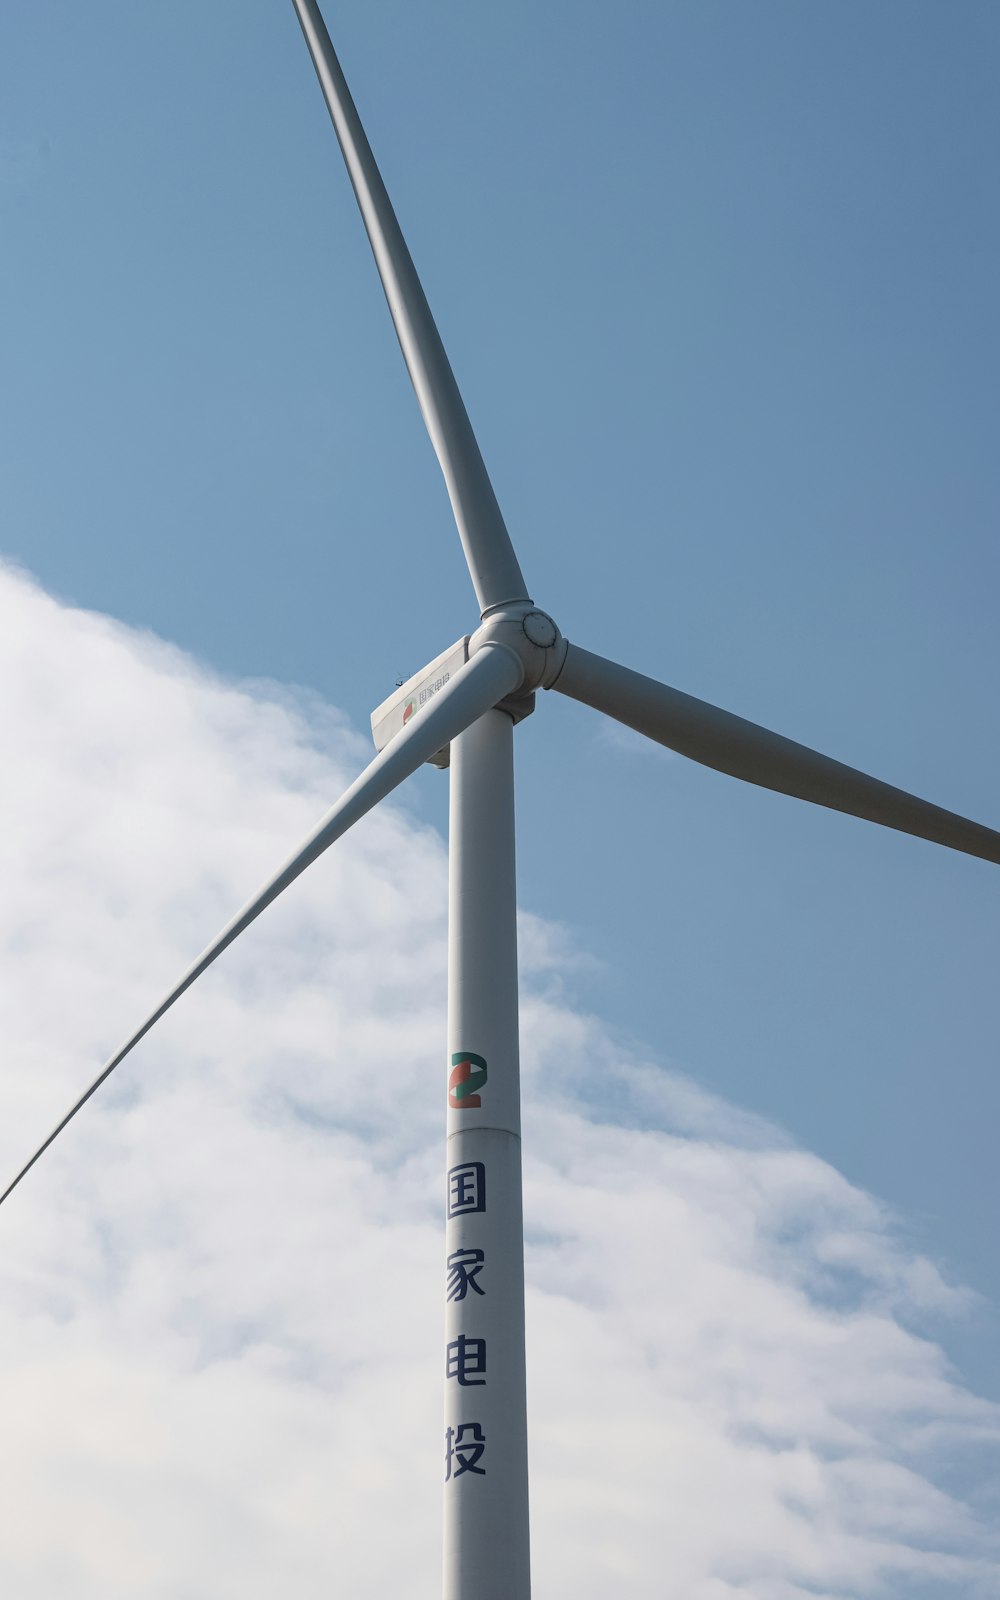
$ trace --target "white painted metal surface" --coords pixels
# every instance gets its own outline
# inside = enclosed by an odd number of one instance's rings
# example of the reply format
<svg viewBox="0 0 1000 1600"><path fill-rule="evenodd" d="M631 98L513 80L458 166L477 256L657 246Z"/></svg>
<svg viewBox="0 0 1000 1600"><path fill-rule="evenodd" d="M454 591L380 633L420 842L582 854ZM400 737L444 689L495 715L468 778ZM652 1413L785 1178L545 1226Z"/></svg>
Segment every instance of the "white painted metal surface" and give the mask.
<svg viewBox="0 0 1000 1600"><path fill-rule="evenodd" d="M442 1285L446 1308L444 1366L444 1600L527 1600L530 1594L518 1025L512 720L494 709L453 741L451 764L448 1053L446 1065L447 1151L445 1180L446 1256Z"/></svg>
<svg viewBox="0 0 1000 1600"><path fill-rule="evenodd" d="M381 751L428 706L452 679L469 658L469 637L464 637L409 679L371 713L372 736L377 750ZM430 763L440 768L447 768L450 748L446 745L428 758Z"/></svg>
<svg viewBox="0 0 1000 1600"><path fill-rule="evenodd" d="M404 358L425 423L443 473L481 612L501 604L527 599L527 589L461 395L420 282L316 1L293 1L358 202Z"/></svg>
<svg viewBox="0 0 1000 1600"><path fill-rule="evenodd" d="M553 687L699 763L751 783L1000 864L1000 833L935 805L788 738L570 643Z"/></svg>

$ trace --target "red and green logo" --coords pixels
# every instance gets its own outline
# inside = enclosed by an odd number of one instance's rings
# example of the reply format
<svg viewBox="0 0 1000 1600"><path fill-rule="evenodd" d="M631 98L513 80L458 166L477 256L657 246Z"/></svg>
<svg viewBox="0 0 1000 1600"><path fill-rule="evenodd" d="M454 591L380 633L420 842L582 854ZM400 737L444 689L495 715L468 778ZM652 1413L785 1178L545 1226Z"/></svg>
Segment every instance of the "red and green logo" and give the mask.
<svg viewBox="0 0 1000 1600"><path fill-rule="evenodd" d="M415 709L415 699L410 699L406 705L403 714L403 725L406 724L412 715Z"/></svg>
<svg viewBox="0 0 1000 1600"><path fill-rule="evenodd" d="M481 1108L481 1097L478 1092L487 1082L487 1062L482 1056L469 1052L460 1052L451 1055L452 1069L449 1080L448 1104L455 1110Z"/></svg>

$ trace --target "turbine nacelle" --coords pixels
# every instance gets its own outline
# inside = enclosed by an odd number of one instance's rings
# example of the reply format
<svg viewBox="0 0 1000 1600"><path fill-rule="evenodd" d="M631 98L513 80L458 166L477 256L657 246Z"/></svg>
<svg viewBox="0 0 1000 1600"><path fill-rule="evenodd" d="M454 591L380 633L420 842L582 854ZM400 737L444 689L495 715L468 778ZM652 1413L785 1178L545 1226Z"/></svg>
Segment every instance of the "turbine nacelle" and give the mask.
<svg viewBox="0 0 1000 1600"><path fill-rule="evenodd" d="M499 650L512 660L521 676L518 687L498 701L496 706L509 714L516 724L534 711L536 689L553 687L565 662L568 645L552 618L530 601L516 601L492 608L474 634L463 637L410 678L371 713L372 736L377 750L383 751L441 692L463 665L483 650ZM430 764L442 769L449 767L449 745L445 745L428 758Z"/></svg>

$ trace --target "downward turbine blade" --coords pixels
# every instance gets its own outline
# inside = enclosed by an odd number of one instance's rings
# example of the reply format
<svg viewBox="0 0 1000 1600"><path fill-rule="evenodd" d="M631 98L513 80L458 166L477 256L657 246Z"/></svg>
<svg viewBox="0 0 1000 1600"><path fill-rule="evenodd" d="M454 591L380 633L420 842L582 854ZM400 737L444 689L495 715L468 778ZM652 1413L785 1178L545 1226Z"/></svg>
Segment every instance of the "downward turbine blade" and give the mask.
<svg viewBox="0 0 1000 1600"><path fill-rule="evenodd" d="M1000 864L1000 833L930 803L748 721L570 644L555 689L608 715L661 744L704 765L757 785L855 816Z"/></svg>
<svg viewBox="0 0 1000 1600"><path fill-rule="evenodd" d="M521 684L522 668L508 649L494 646L481 649L381 753L367 767L294 854L225 927L118 1050L31 1157L0 1197L0 1205L98 1088L171 1006L242 932L333 843L422 764Z"/></svg>
<svg viewBox="0 0 1000 1600"><path fill-rule="evenodd" d="M473 584L483 612L504 602L528 599L527 589L449 361L324 22L315 0L293 1L359 205L398 338L425 423L444 476Z"/></svg>

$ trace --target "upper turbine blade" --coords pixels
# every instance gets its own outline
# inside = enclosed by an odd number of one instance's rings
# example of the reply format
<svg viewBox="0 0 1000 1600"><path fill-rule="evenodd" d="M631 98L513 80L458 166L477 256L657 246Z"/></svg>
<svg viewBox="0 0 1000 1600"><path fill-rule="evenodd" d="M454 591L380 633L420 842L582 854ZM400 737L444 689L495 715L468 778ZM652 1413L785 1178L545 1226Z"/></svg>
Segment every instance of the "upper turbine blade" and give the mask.
<svg viewBox="0 0 1000 1600"><path fill-rule="evenodd" d="M513 654L501 645L482 648L373 760L288 861L231 920L114 1055L0 1195L1 1205L48 1147L117 1066L173 1004L217 958L313 861L417 768L520 685L523 671Z"/></svg>
<svg viewBox="0 0 1000 1600"><path fill-rule="evenodd" d="M1000 833L934 805L755 724L570 644L555 689L603 712L656 741L700 763L752 783L861 818L1000 864Z"/></svg>
<svg viewBox="0 0 1000 1600"><path fill-rule="evenodd" d="M463 401L421 285L319 9L314 0L293 0L360 208L406 365L445 479L481 612L505 602L528 599L527 590Z"/></svg>

